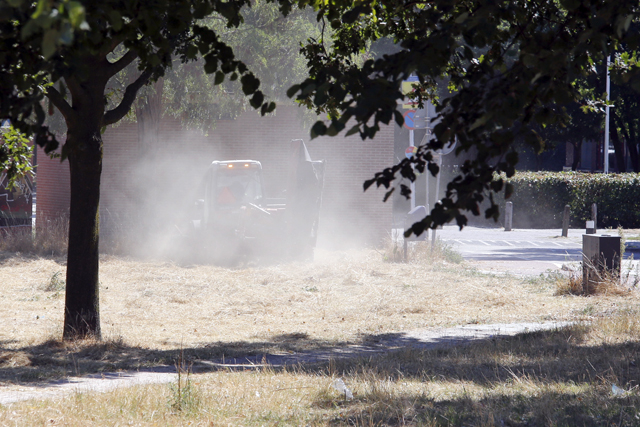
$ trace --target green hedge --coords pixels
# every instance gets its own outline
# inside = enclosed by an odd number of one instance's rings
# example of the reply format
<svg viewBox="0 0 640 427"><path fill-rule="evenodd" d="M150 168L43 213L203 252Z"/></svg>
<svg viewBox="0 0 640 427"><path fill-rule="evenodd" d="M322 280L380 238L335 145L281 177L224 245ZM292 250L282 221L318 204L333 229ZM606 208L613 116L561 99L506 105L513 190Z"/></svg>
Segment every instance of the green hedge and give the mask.
<svg viewBox="0 0 640 427"><path fill-rule="evenodd" d="M513 226L519 228L556 228L562 226L562 216L565 204L571 207L571 227L584 228L586 220L591 219L591 205L596 202L598 211L598 228L614 227L640 228L640 173L612 174L597 174L574 172L520 172L508 180L515 188L510 200L514 204Z"/></svg>

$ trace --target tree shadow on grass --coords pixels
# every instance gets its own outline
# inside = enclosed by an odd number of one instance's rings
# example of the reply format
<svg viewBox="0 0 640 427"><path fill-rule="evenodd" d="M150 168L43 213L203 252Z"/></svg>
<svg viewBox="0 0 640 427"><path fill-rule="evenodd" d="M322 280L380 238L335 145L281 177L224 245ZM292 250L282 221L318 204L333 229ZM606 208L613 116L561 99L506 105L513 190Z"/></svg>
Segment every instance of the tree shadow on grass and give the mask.
<svg viewBox="0 0 640 427"><path fill-rule="evenodd" d="M291 362L291 357L327 351L332 352L353 344L346 342L330 342L311 338L305 334L285 334L276 336L267 341L214 342L197 346L164 350L153 349L129 345L120 340L102 341L89 340L70 342L51 340L32 346L16 347L14 342L4 341L0 343L0 383L25 384L35 385L69 377L120 371L153 371L166 372L167 368L175 370L174 365L182 357L188 362L194 364L194 371L203 372L221 369L244 367L249 368L265 361L276 366L283 365Z"/></svg>
<svg viewBox="0 0 640 427"><path fill-rule="evenodd" d="M391 396L384 396L365 394L356 397L351 401L330 401L316 402L317 406L324 408L338 408L327 424L332 426L357 425L398 426L416 425L437 426L495 426L518 427L575 426L621 426L635 427L639 426L638 415L638 407L640 400L637 395L616 399L600 389L596 389L578 393L547 390L531 395L510 392L498 393L477 399L460 393L460 398L446 399L410 393Z"/></svg>
<svg viewBox="0 0 640 427"><path fill-rule="evenodd" d="M640 339L616 344L587 345L584 340L589 328L585 326L575 325L559 330L520 334L512 337L466 340L456 337L441 337L427 342L401 334L367 335L359 342L331 342L314 339L305 334L289 334L274 336L271 340L255 342L214 342L199 346L180 349L158 350L128 345L121 341L94 342L90 341L69 343L50 341L41 344L19 348L7 342L0 343L0 383L35 384L68 377L119 371L170 371L182 355L197 373L231 369L250 369L266 365L274 369L301 369L312 374L349 375L356 369L365 369L382 379L390 380L440 378L455 381L471 382L482 386L511 381L517 378L535 377L544 382L582 382L609 381L630 387L640 384Z"/></svg>
<svg viewBox="0 0 640 427"><path fill-rule="evenodd" d="M548 331L523 334L503 339L490 339L459 346L421 350L406 349L372 359L336 361L330 368L316 367L328 374L342 376L348 384L355 384L353 401L347 401L334 395L320 395L313 404L321 408L340 407L329 425L422 425L455 426L490 425L503 426L546 426L550 425L577 426L640 426L640 338L613 344L588 344L589 329L583 326L573 326L559 331ZM396 386L410 380L417 380L424 385L417 391ZM630 391L617 396L612 393L613 384ZM397 384L386 391L384 385L389 382Z"/></svg>

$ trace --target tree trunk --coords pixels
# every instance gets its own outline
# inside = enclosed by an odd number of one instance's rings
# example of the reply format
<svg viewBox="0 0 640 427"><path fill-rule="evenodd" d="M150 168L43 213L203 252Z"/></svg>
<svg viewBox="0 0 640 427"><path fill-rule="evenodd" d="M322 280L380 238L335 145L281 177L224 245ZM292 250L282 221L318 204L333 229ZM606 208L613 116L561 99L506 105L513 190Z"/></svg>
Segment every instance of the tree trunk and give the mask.
<svg viewBox="0 0 640 427"><path fill-rule="evenodd" d="M70 202L69 237L63 339L68 340L83 338L101 338L99 311L99 288L98 273L99 251L99 194L103 147L98 123L92 126L86 122L78 124L72 134L71 128L66 142L73 148L69 154L70 177L71 189Z"/></svg>
<svg viewBox="0 0 640 427"><path fill-rule="evenodd" d="M576 171L579 166L581 162L581 152L582 140L574 142L572 141L571 143L573 147L573 156L572 167L572 171Z"/></svg>
<svg viewBox="0 0 640 427"><path fill-rule="evenodd" d="M80 78L73 75L64 78L71 97L70 105L58 91L52 91L49 95L64 116L67 124L67 139L61 152L68 157L70 172L70 208L64 324L63 339L68 340L88 338L101 339L99 303L99 237L100 231L99 214L100 187L103 153L103 143L101 135L101 128L119 121L130 109L138 90L148 81L152 71L144 72L135 82L128 86L119 105L106 113L104 93L108 80L121 70L128 63L110 63L105 56L87 57L80 58L91 73ZM129 63L135 59L135 55L124 54Z"/></svg>
<svg viewBox="0 0 640 427"><path fill-rule="evenodd" d="M625 146L624 142L619 138L619 134L616 126L614 124L611 134L612 137L611 140L614 146L615 151L616 165L616 169L618 173L622 173L626 172L626 165Z"/></svg>
<svg viewBox="0 0 640 427"><path fill-rule="evenodd" d="M637 130L632 119L629 119L629 114L625 114L624 117L620 117L616 114L614 114L614 123L621 129L626 141L633 170L636 172L640 172L640 165L638 161L637 136Z"/></svg>
<svg viewBox="0 0 640 427"><path fill-rule="evenodd" d="M633 140L628 141L629 154L634 172L640 172L640 163L638 151L638 145L637 140L633 139Z"/></svg>

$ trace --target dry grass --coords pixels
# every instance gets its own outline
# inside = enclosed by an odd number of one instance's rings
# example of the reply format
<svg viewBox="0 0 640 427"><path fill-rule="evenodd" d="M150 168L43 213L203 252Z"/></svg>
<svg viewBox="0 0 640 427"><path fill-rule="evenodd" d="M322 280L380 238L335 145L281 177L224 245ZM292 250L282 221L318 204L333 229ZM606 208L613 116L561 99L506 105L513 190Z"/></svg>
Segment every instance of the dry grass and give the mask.
<svg viewBox="0 0 640 427"><path fill-rule="evenodd" d="M522 335L507 339L477 343L463 347L426 351L404 351L374 359L350 360L323 365L277 370L267 368L238 372L227 370L191 376L190 380L196 397L178 411L175 406L175 384L127 388L104 394L76 394L64 400L15 404L0 411L0 425L24 426L39 425L90 426L117 425L156 426L280 425L348 426L584 426L638 426L640 419L640 394L637 387L640 377L640 323L637 312L622 312L615 316L598 319L589 326L575 326L563 330ZM340 377L355 396L349 401L331 385ZM613 384L625 391L615 396L612 392Z"/></svg>
<svg viewBox="0 0 640 427"><path fill-rule="evenodd" d="M371 250L344 252L318 252L314 262L234 269L203 265L187 265L105 256L101 258L101 305L104 342L60 343L64 299L58 279L65 268L63 259L28 257L11 253L0 254L0 325L0 383L7 388L48 378L175 363L183 353L188 360L305 350L369 341L377 335L406 330L461 324L559 320L593 320L593 327L578 326L559 332L539 333L438 351L405 351L381 358L345 361L282 371L263 369L250 372L219 371L191 376L195 397L192 410L175 410L175 393L166 385L127 389L105 394L77 394L61 401L27 402L0 409L0 425L240 425L413 425L454 426L639 425L638 368L640 349L639 297L637 292L580 297L571 295L555 296L556 277L530 279L482 274L417 245L409 263L385 261L384 253ZM330 385L341 376L356 397L348 402ZM621 397L611 397L611 383L632 391Z"/></svg>
<svg viewBox="0 0 640 427"><path fill-rule="evenodd" d="M606 275L598 280L585 283L582 276L573 274L567 279L557 281L557 286L556 295L571 295L582 296L605 295L628 295L633 289L621 283L619 279Z"/></svg>
<svg viewBox="0 0 640 427"><path fill-rule="evenodd" d="M591 265L587 265L590 271L590 275L586 282L583 276L583 268L582 263L580 267L577 271L572 271L568 277L560 276L556 282L556 295L560 296L565 295L588 296L602 295L607 296L622 296L631 294L633 290L637 289L640 279L639 272L628 268L624 271L613 272L606 269L606 267L595 268Z"/></svg>
<svg viewBox="0 0 640 427"><path fill-rule="evenodd" d="M134 368L162 363L172 364L177 350L183 348L201 358L320 349L330 346L367 342L377 335L415 329L473 323L495 323L580 320L606 315L638 302L638 295L603 295L595 299L570 296L554 296L554 280L525 280L515 277L480 274L459 264L432 261L430 257L414 257L410 263L389 263L375 250L347 252L319 252L314 263L294 263L255 268L233 269L204 265L179 266L168 262L139 261L111 256L102 256L100 279L102 327L107 344L60 344L65 293L51 286L65 269L62 259L29 258L5 254L0 261L0 301L7 309L0 311L2 352L0 366L13 369L0 371L0 381L37 379L49 375L56 377L69 373Z"/></svg>

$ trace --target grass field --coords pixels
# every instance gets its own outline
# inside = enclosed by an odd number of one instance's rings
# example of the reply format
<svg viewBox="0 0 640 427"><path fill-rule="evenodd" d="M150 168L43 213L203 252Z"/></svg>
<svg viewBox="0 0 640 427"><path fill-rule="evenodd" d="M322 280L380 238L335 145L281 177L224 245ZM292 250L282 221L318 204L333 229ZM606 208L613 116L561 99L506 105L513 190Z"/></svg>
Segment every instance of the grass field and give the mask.
<svg viewBox="0 0 640 427"><path fill-rule="evenodd" d="M103 342L61 343L65 261L3 252L0 256L0 325L0 385L5 389L55 378L176 363L182 354L187 362L245 355L320 349L375 340L379 335L406 330L473 323L567 320L580 323L564 330L524 335L454 348L427 351L405 350L387 356L284 369L262 368L244 371L223 370L183 376L179 392L176 384L128 388L104 394L78 394L63 400L25 402L0 408L0 425L410 425L467 426L640 425L640 329L638 292L607 292L587 298L557 291L566 288L566 279L550 276L526 279L482 274L456 262L455 254L440 249L434 256L425 248L417 248L408 263L390 262L392 251L318 252L314 263L295 263L237 269L102 256L100 282ZM341 377L355 396L349 401L331 385ZM613 384L621 389L612 393Z"/></svg>

